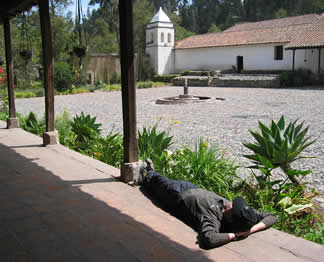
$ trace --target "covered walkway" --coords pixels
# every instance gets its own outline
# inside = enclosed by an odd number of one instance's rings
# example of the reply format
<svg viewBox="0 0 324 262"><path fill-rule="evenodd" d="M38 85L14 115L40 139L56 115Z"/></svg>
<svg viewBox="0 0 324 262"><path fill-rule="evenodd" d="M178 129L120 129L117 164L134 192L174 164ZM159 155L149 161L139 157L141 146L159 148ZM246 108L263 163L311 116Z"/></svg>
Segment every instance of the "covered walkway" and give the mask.
<svg viewBox="0 0 324 262"><path fill-rule="evenodd" d="M272 229L252 235L244 241L234 242L220 248L207 251L200 249L196 243L196 233L184 224L157 207L137 188L131 187L115 178L121 174L119 170L72 151L60 145L43 147L41 138L19 129L6 129L6 123L0 122L0 261L97 261L218 261L323 261L324 247Z"/></svg>

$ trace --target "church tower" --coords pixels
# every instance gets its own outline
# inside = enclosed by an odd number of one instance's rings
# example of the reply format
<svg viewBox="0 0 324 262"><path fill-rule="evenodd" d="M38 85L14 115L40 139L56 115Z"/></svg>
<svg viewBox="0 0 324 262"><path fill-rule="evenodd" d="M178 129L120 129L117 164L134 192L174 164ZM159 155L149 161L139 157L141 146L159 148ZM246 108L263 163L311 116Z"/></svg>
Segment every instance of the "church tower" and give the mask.
<svg viewBox="0 0 324 262"><path fill-rule="evenodd" d="M155 73L159 75L163 75L173 73L174 65L174 55L173 51L174 43L174 28L172 23L170 19L160 6L159 10L156 14L151 21L147 26L146 31L146 53L150 55L152 64L154 69Z"/></svg>

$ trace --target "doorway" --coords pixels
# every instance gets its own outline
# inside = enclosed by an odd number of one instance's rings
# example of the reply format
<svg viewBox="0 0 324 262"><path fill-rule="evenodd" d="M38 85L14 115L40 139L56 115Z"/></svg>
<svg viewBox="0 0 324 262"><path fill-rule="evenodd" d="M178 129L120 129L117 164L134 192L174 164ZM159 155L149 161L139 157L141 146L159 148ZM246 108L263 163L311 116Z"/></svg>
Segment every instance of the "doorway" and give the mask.
<svg viewBox="0 0 324 262"><path fill-rule="evenodd" d="M243 56L237 56L237 73L241 73L241 72L243 69L244 62L243 61Z"/></svg>

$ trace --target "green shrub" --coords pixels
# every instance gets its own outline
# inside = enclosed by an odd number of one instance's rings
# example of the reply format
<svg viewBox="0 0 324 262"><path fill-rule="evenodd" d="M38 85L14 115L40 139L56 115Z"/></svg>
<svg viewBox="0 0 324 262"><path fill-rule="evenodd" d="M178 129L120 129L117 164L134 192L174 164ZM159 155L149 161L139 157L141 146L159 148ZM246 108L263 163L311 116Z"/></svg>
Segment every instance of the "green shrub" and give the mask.
<svg viewBox="0 0 324 262"><path fill-rule="evenodd" d="M300 155L302 151L315 141L309 141L310 137L305 137L309 127L303 128L303 123L296 125L297 120L291 123L285 129L285 121L283 115L276 124L273 120L270 128L268 128L259 121L261 133L250 131L256 141L255 145L251 143L244 145L255 153L246 157L252 160L254 164L251 168L259 170L259 174L252 172L252 174L255 179L256 183L252 183L242 182L240 191L248 200L251 205L258 209L263 209L276 214L278 218L278 223L274 226L282 231L295 234L297 236L308 238L313 240L319 243L323 243L324 237L320 237L320 232L314 229L318 227L323 228L323 222L313 209L312 198L316 196L316 192L307 193L304 185L295 176L305 176L311 173L311 170L304 171L290 169L290 163L302 157ZM274 180L272 171L279 166L287 176L284 178ZM286 182L289 178L292 183Z"/></svg>
<svg viewBox="0 0 324 262"><path fill-rule="evenodd" d="M110 133L109 135L104 138L100 138L98 141L99 143L98 152L94 152L94 157L99 160L115 167L120 168L120 164L122 163L123 159L124 150L123 149L123 136L118 133L112 134L114 133Z"/></svg>
<svg viewBox="0 0 324 262"><path fill-rule="evenodd" d="M142 131L138 130L138 146L140 155L142 159L149 158L155 158L155 156L159 156L162 152L168 149L172 144L172 136L169 136L167 131L158 131L158 123L153 126L154 127L148 127L150 128L143 127Z"/></svg>
<svg viewBox="0 0 324 262"><path fill-rule="evenodd" d="M253 151L253 155L243 155L247 158L252 160L254 164L256 164L255 168L263 170L266 169L272 170L280 166L282 170L291 181L297 185L301 182L295 177L300 176L304 176L312 172L308 170L304 171L291 169L290 164L295 161L303 157L299 155L303 152L303 150L313 144L316 140L309 141L310 137L306 137L309 127L303 128L304 122L296 126L297 121L291 122L285 128L285 120L283 115L280 119L276 124L273 120L270 128L267 127L259 120L259 126L261 133L252 131L250 130L251 135L255 138L255 143L243 143L244 146Z"/></svg>
<svg viewBox="0 0 324 262"><path fill-rule="evenodd" d="M34 112L30 112L27 116L21 117L18 113L17 116L19 119L20 127L25 130L34 134L41 136L45 131L46 126L45 125L45 119L43 118L39 120Z"/></svg>
<svg viewBox="0 0 324 262"><path fill-rule="evenodd" d="M136 88L139 89L148 88L152 88L153 84L152 82L137 82L136 84Z"/></svg>
<svg viewBox="0 0 324 262"><path fill-rule="evenodd" d="M43 88L39 88L41 89L36 89L35 92L36 97L43 97L45 94L45 92Z"/></svg>
<svg viewBox="0 0 324 262"><path fill-rule="evenodd" d="M105 89L107 85L102 81L101 80L97 80L95 84L95 89L97 90L101 89Z"/></svg>
<svg viewBox="0 0 324 262"><path fill-rule="evenodd" d="M121 85L119 84L112 84L114 85L109 85L109 91L120 91L121 89Z"/></svg>
<svg viewBox="0 0 324 262"><path fill-rule="evenodd" d="M209 71L202 71L201 74L201 76L210 76L210 75Z"/></svg>
<svg viewBox="0 0 324 262"><path fill-rule="evenodd" d="M177 77L179 75L156 75L153 77L153 81L158 82L171 83L173 78Z"/></svg>
<svg viewBox="0 0 324 262"><path fill-rule="evenodd" d="M284 72L280 74L280 86L283 87L289 87L293 86L294 82L294 76L295 76L294 72Z"/></svg>
<svg viewBox="0 0 324 262"><path fill-rule="evenodd" d="M59 134L59 140L62 145L66 145L69 146L69 143L73 140L73 136L74 134L72 131L71 121L69 112L64 110L64 112L60 115L57 116L55 120L55 127Z"/></svg>
<svg viewBox="0 0 324 262"><path fill-rule="evenodd" d="M152 79L154 75L154 70L152 66L150 57L147 55L139 54L137 58L137 75L139 80L143 81L152 80Z"/></svg>
<svg viewBox="0 0 324 262"><path fill-rule="evenodd" d="M172 154L172 160L176 162L173 168L173 173L171 174L171 178L179 180L186 180L192 182L200 187L210 191L215 192L231 200L235 191L234 187L234 183L238 178L236 171L238 166L233 162L225 158L223 152L218 147L209 145L208 140L201 139L196 144L194 150L187 146L184 147Z"/></svg>
<svg viewBox="0 0 324 262"><path fill-rule="evenodd" d="M36 89L38 89L42 88L43 89L44 88L43 81L31 81L31 88Z"/></svg>
<svg viewBox="0 0 324 262"><path fill-rule="evenodd" d="M110 84L120 84L121 82L121 76L115 72L114 72L110 80Z"/></svg>
<svg viewBox="0 0 324 262"><path fill-rule="evenodd" d="M309 70L298 69L297 71L293 72L284 72L280 74L280 86L283 87L298 87L308 85L316 84L316 76Z"/></svg>
<svg viewBox="0 0 324 262"><path fill-rule="evenodd" d="M36 94L33 92L15 92L15 98L29 98L36 97Z"/></svg>
<svg viewBox="0 0 324 262"><path fill-rule="evenodd" d="M100 128L101 124L96 123L96 117L92 117L89 115L85 116L83 112L82 111L80 116L76 115L73 119L71 123L71 126L72 130L76 136L75 141L76 145L76 148L81 148L79 149L85 150L89 148L90 143L98 138L100 134L101 130Z"/></svg>
<svg viewBox="0 0 324 262"><path fill-rule="evenodd" d="M74 88L70 90L70 94L75 94L88 93L90 90L88 88L84 87L79 87L81 88Z"/></svg>
<svg viewBox="0 0 324 262"><path fill-rule="evenodd" d="M188 70L187 70L183 72L179 75L184 76L189 76L190 75L190 71Z"/></svg>
<svg viewBox="0 0 324 262"><path fill-rule="evenodd" d="M57 91L61 91L68 90L72 88L72 84L75 80L75 78L72 71L70 67L67 63L63 62L56 62L54 65L54 86Z"/></svg>
<svg viewBox="0 0 324 262"><path fill-rule="evenodd" d="M6 121L9 115L9 108L8 103L9 105L8 99L8 95L6 91L4 90L0 90L0 120L2 120Z"/></svg>

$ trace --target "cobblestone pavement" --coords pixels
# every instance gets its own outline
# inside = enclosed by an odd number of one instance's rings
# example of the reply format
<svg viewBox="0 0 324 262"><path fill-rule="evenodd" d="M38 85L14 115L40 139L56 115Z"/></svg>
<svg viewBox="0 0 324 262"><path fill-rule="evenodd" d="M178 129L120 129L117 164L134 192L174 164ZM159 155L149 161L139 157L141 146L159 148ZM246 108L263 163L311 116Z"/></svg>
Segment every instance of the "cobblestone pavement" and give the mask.
<svg viewBox="0 0 324 262"><path fill-rule="evenodd" d="M177 95L183 92L183 87L161 87L159 88L137 90L137 114L138 128L159 122L159 128L164 129L171 128L171 133L175 138L175 146L186 143L192 145L201 137L208 138L211 144L216 144L225 150L227 155L236 160L243 166L248 166L249 162L241 155L248 152L242 145L242 141L253 141L252 137L249 133L249 129L258 129L258 120L269 125L272 119L277 121L283 113L287 120L305 120L305 124L310 126L309 134L318 140L304 154L315 158L296 161L296 167L304 169L313 169L313 174L309 176L309 182L324 194L324 94L324 89L268 89L246 88L222 88L190 87L189 92L194 95L211 96L225 99L224 101L216 100L210 102L194 104L168 105L155 105L155 99ZM95 93L55 97L55 106L56 114L61 114L65 109L73 115L84 112L97 117L98 122L103 123L102 127L105 133L112 131L122 131L122 115L121 96L120 92L97 92ZM31 99L17 99L17 112L24 114L32 111L41 116L44 114L44 98L35 98ZM248 169L241 169L240 172L248 174ZM179 120L180 124L175 124L175 120Z"/></svg>

